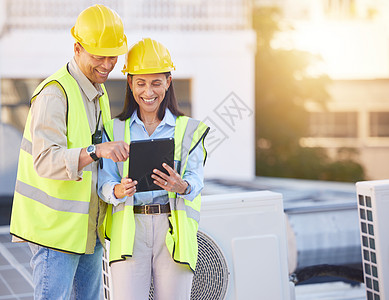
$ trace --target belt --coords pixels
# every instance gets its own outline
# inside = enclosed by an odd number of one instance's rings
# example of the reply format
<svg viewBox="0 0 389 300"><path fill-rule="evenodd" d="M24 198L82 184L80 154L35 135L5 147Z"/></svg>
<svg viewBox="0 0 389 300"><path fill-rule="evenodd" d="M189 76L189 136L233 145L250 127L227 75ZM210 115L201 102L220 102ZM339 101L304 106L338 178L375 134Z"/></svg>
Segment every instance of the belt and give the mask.
<svg viewBox="0 0 389 300"><path fill-rule="evenodd" d="M170 207L169 203L167 204L162 205L158 204L147 205L139 206L135 206L133 207L134 213L139 214L153 215L157 215L163 213L170 213Z"/></svg>

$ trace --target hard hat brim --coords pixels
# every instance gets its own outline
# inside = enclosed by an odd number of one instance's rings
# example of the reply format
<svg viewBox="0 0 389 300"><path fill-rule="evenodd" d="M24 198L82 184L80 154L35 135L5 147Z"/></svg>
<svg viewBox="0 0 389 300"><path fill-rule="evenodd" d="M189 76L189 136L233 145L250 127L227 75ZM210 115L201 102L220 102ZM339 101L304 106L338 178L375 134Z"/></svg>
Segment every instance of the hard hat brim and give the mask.
<svg viewBox="0 0 389 300"><path fill-rule="evenodd" d="M133 70L127 71L126 69L128 68L124 67L121 73L125 74L127 73L131 75L151 74L157 74L170 72L175 70L175 69L174 65L173 67L160 68L156 68L142 69L138 71Z"/></svg>
<svg viewBox="0 0 389 300"><path fill-rule="evenodd" d="M157 41L153 40L150 38L144 38L132 46L126 56L125 60L125 64L122 70L122 73L127 73L131 75L146 74L154 74L170 72L176 69L171 59L170 53L166 47Z"/></svg>
<svg viewBox="0 0 389 300"><path fill-rule="evenodd" d="M128 49L126 44L124 44L120 47L116 48L97 48L91 47L87 45L83 44L81 44L87 52L93 55L109 57L118 56L122 55L126 53Z"/></svg>
<svg viewBox="0 0 389 300"><path fill-rule="evenodd" d="M127 44L127 39L125 35L124 34L124 39L123 43L120 47L112 48L102 48L90 46L82 42L78 36L74 33L74 26L71 30L71 34L75 40L76 42L80 43L85 50L89 53L93 55L109 57L122 55L127 53L128 49Z"/></svg>

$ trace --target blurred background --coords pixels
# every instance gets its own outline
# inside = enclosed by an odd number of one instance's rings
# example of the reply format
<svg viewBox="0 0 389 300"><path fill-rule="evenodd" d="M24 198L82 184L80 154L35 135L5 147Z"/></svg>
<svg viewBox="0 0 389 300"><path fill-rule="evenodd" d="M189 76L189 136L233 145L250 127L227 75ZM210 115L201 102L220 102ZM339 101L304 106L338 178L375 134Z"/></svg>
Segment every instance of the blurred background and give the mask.
<svg viewBox="0 0 389 300"><path fill-rule="evenodd" d="M99 2L117 11L123 20L129 46L144 37L150 37L163 43L169 50L176 68L172 75L180 106L186 114L203 121L212 128L205 142L208 152L205 194L211 194L264 189L280 192L284 198L284 207L296 236L298 257L298 268L321 263L360 265L361 259L358 221L354 182L388 178L389 160L389 1L383 0L108 0ZM0 0L0 224L8 224L9 215L16 175L19 147L32 93L39 82L66 64L73 56L73 40L69 32L81 10L97 2L87 0ZM125 92L125 76L120 72L125 58L121 56L106 85L110 97L112 117L116 116L122 109Z"/></svg>
<svg viewBox="0 0 389 300"><path fill-rule="evenodd" d="M207 139L208 159L205 178L214 179L254 180L257 176L280 177L350 182L386 178L389 167L389 51L389 2L382 0L217 0L212 1L114 0L98 2L116 10L124 21L129 46L143 37L151 37L165 44L170 51L177 70L172 74L180 105L186 114L206 122L212 129ZM45 0L0 0L0 195L8 199L12 195L16 174L19 146L29 106L29 99L37 84L70 60L73 54L73 42L70 31L79 13L94 2L74 0L65 1ZM122 107L125 90L125 78L120 72L124 59L122 55L106 84L110 96L112 115L117 115Z"/></svg>

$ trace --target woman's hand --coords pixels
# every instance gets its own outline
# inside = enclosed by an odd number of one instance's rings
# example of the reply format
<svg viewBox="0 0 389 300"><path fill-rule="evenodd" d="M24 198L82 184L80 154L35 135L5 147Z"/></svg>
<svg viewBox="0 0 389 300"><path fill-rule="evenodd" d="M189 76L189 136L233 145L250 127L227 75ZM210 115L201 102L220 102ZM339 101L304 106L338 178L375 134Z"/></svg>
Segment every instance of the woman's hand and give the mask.
<svg viewBox="0 0 389 300"><path fill-rule="evenodd" d="M188 185L188 183L182 179L178 173L168 165L165 162L161 165L168 171L169 175L167 175L159 170L158 169L154 169L152 175L150 176L154 179L153 183L164 189L164 190L177 193L182 194L184 193Z"/></svg>
<svg viewBox="0 0 389 300"><path fill-rule="evenodd" d="M136 191L136 187L137 181L132 181L132 179L126 177L121 179L121 183L114 186L114 194L116 198L120 199L125 197L126 196L132 196L134 195Z"/></svg>

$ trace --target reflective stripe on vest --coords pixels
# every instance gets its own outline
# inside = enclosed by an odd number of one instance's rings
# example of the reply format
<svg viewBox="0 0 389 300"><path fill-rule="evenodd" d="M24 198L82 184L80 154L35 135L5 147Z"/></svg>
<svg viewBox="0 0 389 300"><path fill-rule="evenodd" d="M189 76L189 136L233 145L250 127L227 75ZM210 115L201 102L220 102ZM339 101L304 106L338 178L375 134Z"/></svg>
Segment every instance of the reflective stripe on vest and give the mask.
<svg viewBox="0 0 389 300"><path fill-rule="evenodd" d="M176 193L168 192L171 211L171 216L169 216L169 221L172 226L166 237L166 245L172 256L176 262L187 264L194 271L197 260L197 236L198 224L200 217L200 209L201 197L199 194L193 201L188 201L181 197L177 197ZM133 244L135 232L135 224L133 210L133 196L125 202L113 208L111 204L109 210L110 214L107 217L107 237L111 240L110 249L110 263L120 260L132 255ZM189 152L195 148L199 142L203 141L209 129L206 125L196 120L181 116L176 118L175 135L175 149L174 160L179 162L178 172L183 175L186 168ZM115 118L105 125L105 130L110 140L123 140L130 144L130 118L123 122ZM128 174L128 160L122 164L117 164L119 172L125 176ZM122 226L125 222L128 226ZM206 153L204 148L204 158Z"/></svg>
<svg viewBox="0 0 389 300"><path fill-rule="evenodd" d="M88 214L89 208L89 202L83 202L75 200L66 200L53 197L41 190L25 183L17 179L15 186L15 191L21 195L27 197L48 207L52 209L57 211L77 213L82 214Z"/></svg>
<svg viewBox="0 0 389 300"><path fill-rule="evenodd" d="M62 251L80 254L85 253L88 223L89 202L91 195L92 173L91 165L84 168L83 177L80 181L68 180L57 180L40 177L34 169L34 164L32 154L32 145L30 132L31 110L28 115L21 145L18 169L10 227L11 234L40 245ZM82 97L78 84L68 71L66 65L54 74L45 80L37 87L31 100L31 103L47 85L56 84L65 93L67 104L67 148L82 148L91 144L91 133ZM103 121L110 120L109 101L104 86L103 87L105 94L99 99Z"/></svg>

